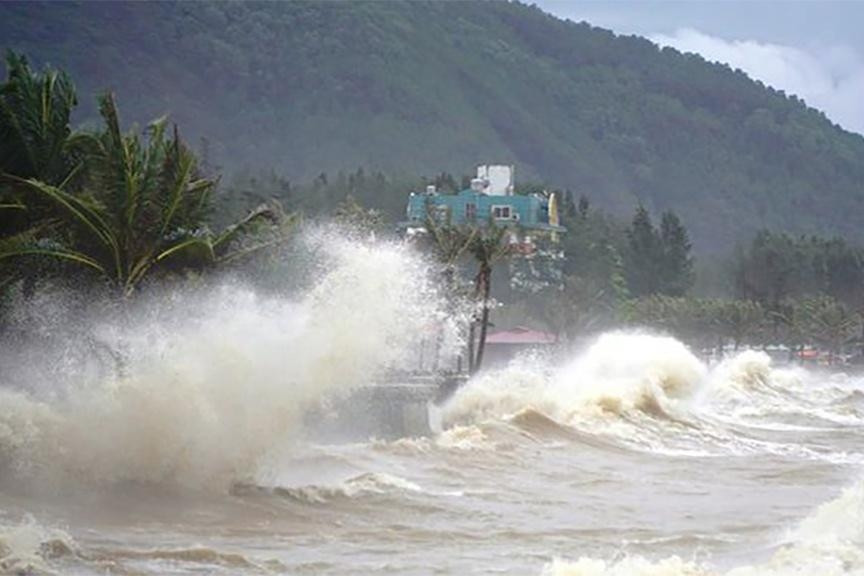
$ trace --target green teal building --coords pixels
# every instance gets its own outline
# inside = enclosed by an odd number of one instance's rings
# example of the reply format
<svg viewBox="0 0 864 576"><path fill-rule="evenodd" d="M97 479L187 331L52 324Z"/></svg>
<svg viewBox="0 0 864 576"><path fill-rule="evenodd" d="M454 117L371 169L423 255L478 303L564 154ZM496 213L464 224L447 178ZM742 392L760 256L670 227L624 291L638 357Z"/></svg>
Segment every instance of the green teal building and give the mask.
<svg viewBox="0 0 864 576"><path fill-rule="evenodd" d="M470 187L457 193L440 193L431 185L423 192L410 193L406 214L407 220L401 224L407 229L422 229L428 218L458 226L487 226L492 225L510 227L520 230L525 234L559 234L567 231L559 224L557 200L554 195L548 197L535 194L521 195L513 193L512 166L480 166L478 170L478 178L473 179Z"/></svg>

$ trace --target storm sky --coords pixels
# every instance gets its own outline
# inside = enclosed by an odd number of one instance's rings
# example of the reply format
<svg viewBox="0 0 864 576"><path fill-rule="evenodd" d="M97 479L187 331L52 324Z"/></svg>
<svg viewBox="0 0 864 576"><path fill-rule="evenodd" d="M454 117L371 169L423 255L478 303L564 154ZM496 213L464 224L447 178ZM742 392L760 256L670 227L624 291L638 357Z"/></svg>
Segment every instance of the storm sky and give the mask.
<svg viewBox="0 0 864 576"><path fill-rule="evenodd" d="M828 117L848 130L864 134L864 1L753 1L731 0L710 2L692 1L622 0L612 1L534 0L537 5L558 17L587 22L623 34L637 34L683 51L700 53L706 59L727 63L772 86L803 98L808 104L825 112Z"/></svg>

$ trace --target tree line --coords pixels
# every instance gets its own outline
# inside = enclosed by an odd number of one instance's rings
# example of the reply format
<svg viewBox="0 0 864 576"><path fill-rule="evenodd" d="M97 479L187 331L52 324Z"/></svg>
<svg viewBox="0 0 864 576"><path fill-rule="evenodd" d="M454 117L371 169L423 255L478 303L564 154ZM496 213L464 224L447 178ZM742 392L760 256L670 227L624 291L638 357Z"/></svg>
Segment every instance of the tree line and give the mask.
<svg viewBox="0 0 864 576"><path fill-rule="evenodd" d="M645 326L671 333L703 348L738 347L742 345L784 344L794 349L806 345L819 346L834 355L859 348L864 342L864 249L841 239L760 230L749 242L740 244L723 264L719 276L729 288L721 297L707 297L694 290L695 265L686 228L673 212L663 213L656 227L646 209L638 207L629 223L622 223L593 208L585 197L569 204L563 221L567 229L564 285L548 287L542 304L528 308L528 314L565 338L577 339L580 334L614 326Z"/></svg>
<svg viewBox="0 0 864 576"><path fill-rule="evenodd" d="M471 176L442 172L431 177L394 176L360 167L351 172L323 173L305 185L294 183L275 172L237 174L220 184L219 167L212 165L206 141L196 153L164 117L142 129L123 129L116 99L108 92L99 97L101 128L73 129L70 119L79 99L71 79L59 69L32 70L23 55L7 55L7 77L0 90L0 297L14 291L31 295L45 280L58 279L102 288L123 298L131 298L151 281L198 274L218 266L228 266L284 242L299 213L321 215L375 234L392 234L404 211L407 193L433 183L443 194L466 188ZM704 346L782 342L794 345L817 344L838 353L861 340L864 305L864 250L841 239L762 231L732 254L725 275L732 290L721 298L706 298L695 291L696 265L688 230L674 210L655 215L639 204L628 221L594 207L588 197L557 189L566 233L554 244L540 239L533 258L511 258L503 231L432 228L430 247L443 264L442 278L452 286L466 259L473 261L464 292L473 303L470 314L468 369L482 364L483 343L499 299L520 310L522 321L543 325L565 339L618 325L644 325L667 331ZM519 194L548 194L549 186L527 181L516 188Z"/></svg>

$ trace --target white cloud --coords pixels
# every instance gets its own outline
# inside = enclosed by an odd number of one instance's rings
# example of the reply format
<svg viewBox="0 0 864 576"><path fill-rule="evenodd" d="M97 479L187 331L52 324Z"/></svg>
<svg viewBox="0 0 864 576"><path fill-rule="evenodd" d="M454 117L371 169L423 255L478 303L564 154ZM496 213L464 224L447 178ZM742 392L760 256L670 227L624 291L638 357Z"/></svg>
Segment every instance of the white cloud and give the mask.
<svg viewBox="0 0 864 576"><path fill-rule="evenodd" d="M739 68L753 78L773 87L798 96L811 106L824 111L828 117L848 130L864 134L864 61L852 48L836 47L825 49L804 49L749 40L739 41L729 41L708 35L692 29L682 29L671 35L654 35L649 38L662 46L670 46L684 52L698 53L708 60L725 63L734 68Z"/></svg>

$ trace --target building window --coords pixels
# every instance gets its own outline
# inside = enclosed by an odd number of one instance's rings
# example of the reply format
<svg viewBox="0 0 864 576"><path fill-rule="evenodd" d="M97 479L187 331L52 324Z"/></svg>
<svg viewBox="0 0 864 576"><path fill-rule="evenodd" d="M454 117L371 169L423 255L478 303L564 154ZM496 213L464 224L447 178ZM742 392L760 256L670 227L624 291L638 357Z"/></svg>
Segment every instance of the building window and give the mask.
<svg viewBox="0 0 864 576"><path fill-rule="evenodd" d="M493 218L497 220L511 220L511 207L507 205L493 205L491 209Z"/></svg>
<svg viewBox="0 0 864 576"><path fill-rule="evenodd" d="M465 208L466 220L471 221L476 221L476 204L472 203L466 203Z"/></svg>
<svg viewBox="0 0 864 576"><path fill-rule="evenodd" d="M430 212L429 216L435 221L441 223L447 222L449 219L449 207L445 205L433 205L428 208L430 208Z"/></svg>

